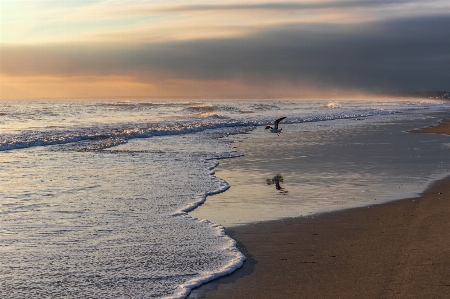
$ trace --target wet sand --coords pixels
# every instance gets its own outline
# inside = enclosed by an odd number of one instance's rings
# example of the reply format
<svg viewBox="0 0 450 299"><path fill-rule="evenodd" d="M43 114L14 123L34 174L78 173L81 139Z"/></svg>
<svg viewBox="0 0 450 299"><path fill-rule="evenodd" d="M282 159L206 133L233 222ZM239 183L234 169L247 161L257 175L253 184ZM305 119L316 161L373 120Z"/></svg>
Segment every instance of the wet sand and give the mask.
<svg viewBox="0 0 450 299"><path fill-rule="evenodd" d="M438 125L420 129L414 130L413 130L410 132L417 133L430 133L443 134L450 135L450 118L448 119L443 119Z"/></svg>
<svg viewBox="0 0 450 299"><path fill-rule="evenodd" d="M247 260L242 268L227 276L207 284L193 291L188 298L390 298L450 298L450 177L432 184L419 198L413 198L362 208L357 208L310 217L296 218L281 221L270 221L227 229L227 233L237 241L240 249L246 256ZM413 131L431 133L450 134L450 123L447 119L437 126Z"/></svg>

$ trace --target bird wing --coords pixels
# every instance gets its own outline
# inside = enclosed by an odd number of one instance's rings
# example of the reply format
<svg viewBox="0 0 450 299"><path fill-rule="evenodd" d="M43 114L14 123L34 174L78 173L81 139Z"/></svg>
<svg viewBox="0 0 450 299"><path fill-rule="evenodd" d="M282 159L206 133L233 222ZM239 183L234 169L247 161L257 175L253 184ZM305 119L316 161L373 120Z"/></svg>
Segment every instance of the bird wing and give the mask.
<svg viewBox="0 0 450 299"><path fill-rule="evenodd" d="M278 129L278 125L281 121L285 119L287 117L283 117L278 119L276 121L275 119L274 125L274 129Z"/></svg>

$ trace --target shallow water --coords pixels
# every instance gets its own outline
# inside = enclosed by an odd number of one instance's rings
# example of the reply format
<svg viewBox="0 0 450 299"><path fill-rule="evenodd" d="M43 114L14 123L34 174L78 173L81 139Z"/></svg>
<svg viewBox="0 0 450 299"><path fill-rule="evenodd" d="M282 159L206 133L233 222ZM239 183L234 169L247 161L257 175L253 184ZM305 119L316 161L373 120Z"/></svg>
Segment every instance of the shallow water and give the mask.
<svg viewBox="0 0 450 299"><path fill-rule="evenodd" d="M230 271L243 261L242 255L235 250L233 241L224 235L221 228L206 221L197 221L183 214L177 217L172 216L177 211L203 199L202 195L223 191L228 185L212 176L209 170L216 165L212 160L199 161L199 157L193 154L173 153L157 153L117 149L113 152L82 152L50 151L46 148L32 148L24 150L9 152L2 158L1 219L1 234L2 278L0 292L2 298L49 297L124 297L140 298L172 296L179 297L187 292L183 287L195 285L199 282ZM140 140L141 146L150 140Z"/></svg>
<svg viewBox="0 0 450 299"><path fill-rule="evenodd" d="M193 217L207 218L214 222L230 227L254 222L279 219L287 217L309 216L319 213L375 204L399 199L419 196L430 183L450 174L449 135L407 133L412 129L431 125L448 116L447 112L429 112L423 112L379 117L355 121L351 119L330 121L319 123L283 125L284 133L279 136L267 136L261 128L237 143L237 149L245 153L244 157L231 160L224 160L216 170L216 175L226 180L231 186L230 190L222 194L209 198L206 203L191 213Z"/></svg>
<svg viewBox="0 0 450 299"><path fill-rule="evenodd" d="M430 109L449 107L447 103L427 102L391 102L376 100L372 102L284 101L221 101L187 102L105 101L0 101L0 248L1 269L0 298L51 297L122 298L184 298L194 286L230 272L242 264L244 257L236 248L234 241L225 235L221 226L209 221L196 219L186 213L202 203L206 197L227 190L230 184L213 175L219 161L237 161L241 158L221 160L242 155L234 147L243 137L268 135L262 127L281 115L289 116L283 126L286 132L279 138L289 138L291 129L303 130L304 126L331 127L345 136L347 128L336 124L351 122L358 127L365 122L353 120L357 118L371 119L410 114L415 111L419 115ZM320 139L309 138L301 141L319 154L325 143ZM288 184L294 181L295 168L290 174L281 169L289 195L295 193ZM266 171L263 186L275 190L272 185L265 185L265 179L272 177L272 171ZM332 164L329 169L322 168L319 173L324 177L334 168ZM327 181L318 181L316 188L327 185ZM295 162L296 154L284 160ZM240 208L238 201L228 207ZM347 173L338 169L334 175ZM243 149L246 158L252 156ZM312 201L311 206L321 203Z"/></svg>

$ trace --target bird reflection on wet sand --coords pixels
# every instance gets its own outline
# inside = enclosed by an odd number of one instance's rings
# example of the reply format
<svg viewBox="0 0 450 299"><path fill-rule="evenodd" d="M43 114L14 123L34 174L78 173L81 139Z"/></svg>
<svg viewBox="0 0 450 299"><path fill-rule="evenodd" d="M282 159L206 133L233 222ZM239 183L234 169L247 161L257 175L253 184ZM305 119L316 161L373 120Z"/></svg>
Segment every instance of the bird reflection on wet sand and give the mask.
<svg viewBox="0 0 450 299"><path fill-rule="evenodd" d="M288 193L289 192L283 189L285 188L281 187L280 182L281 184L284 180L281 174L279 173L276 175L271 179L267 179L266 181L268 185L270 185L275 184L276 190L277 190L282 194L284 195Z"/></svg>

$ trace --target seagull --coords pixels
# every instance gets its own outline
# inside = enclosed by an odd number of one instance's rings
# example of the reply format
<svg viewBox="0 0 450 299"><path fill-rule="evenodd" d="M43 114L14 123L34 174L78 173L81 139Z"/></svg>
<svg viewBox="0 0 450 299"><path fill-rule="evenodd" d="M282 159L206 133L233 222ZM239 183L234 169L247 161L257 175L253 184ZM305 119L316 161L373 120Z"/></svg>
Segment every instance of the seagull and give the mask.
<svg viewBox="0 0 450 299"><path fill-rule="evenodd" d="M265 129L270 129L270 132L273 133L277 133L278 136L281 133L282 129L283 128L278 129L278 126L280 122L286 118L287 117L283 117L278 119L274 121L274 127L268 126L265 127Z"/></svg>

